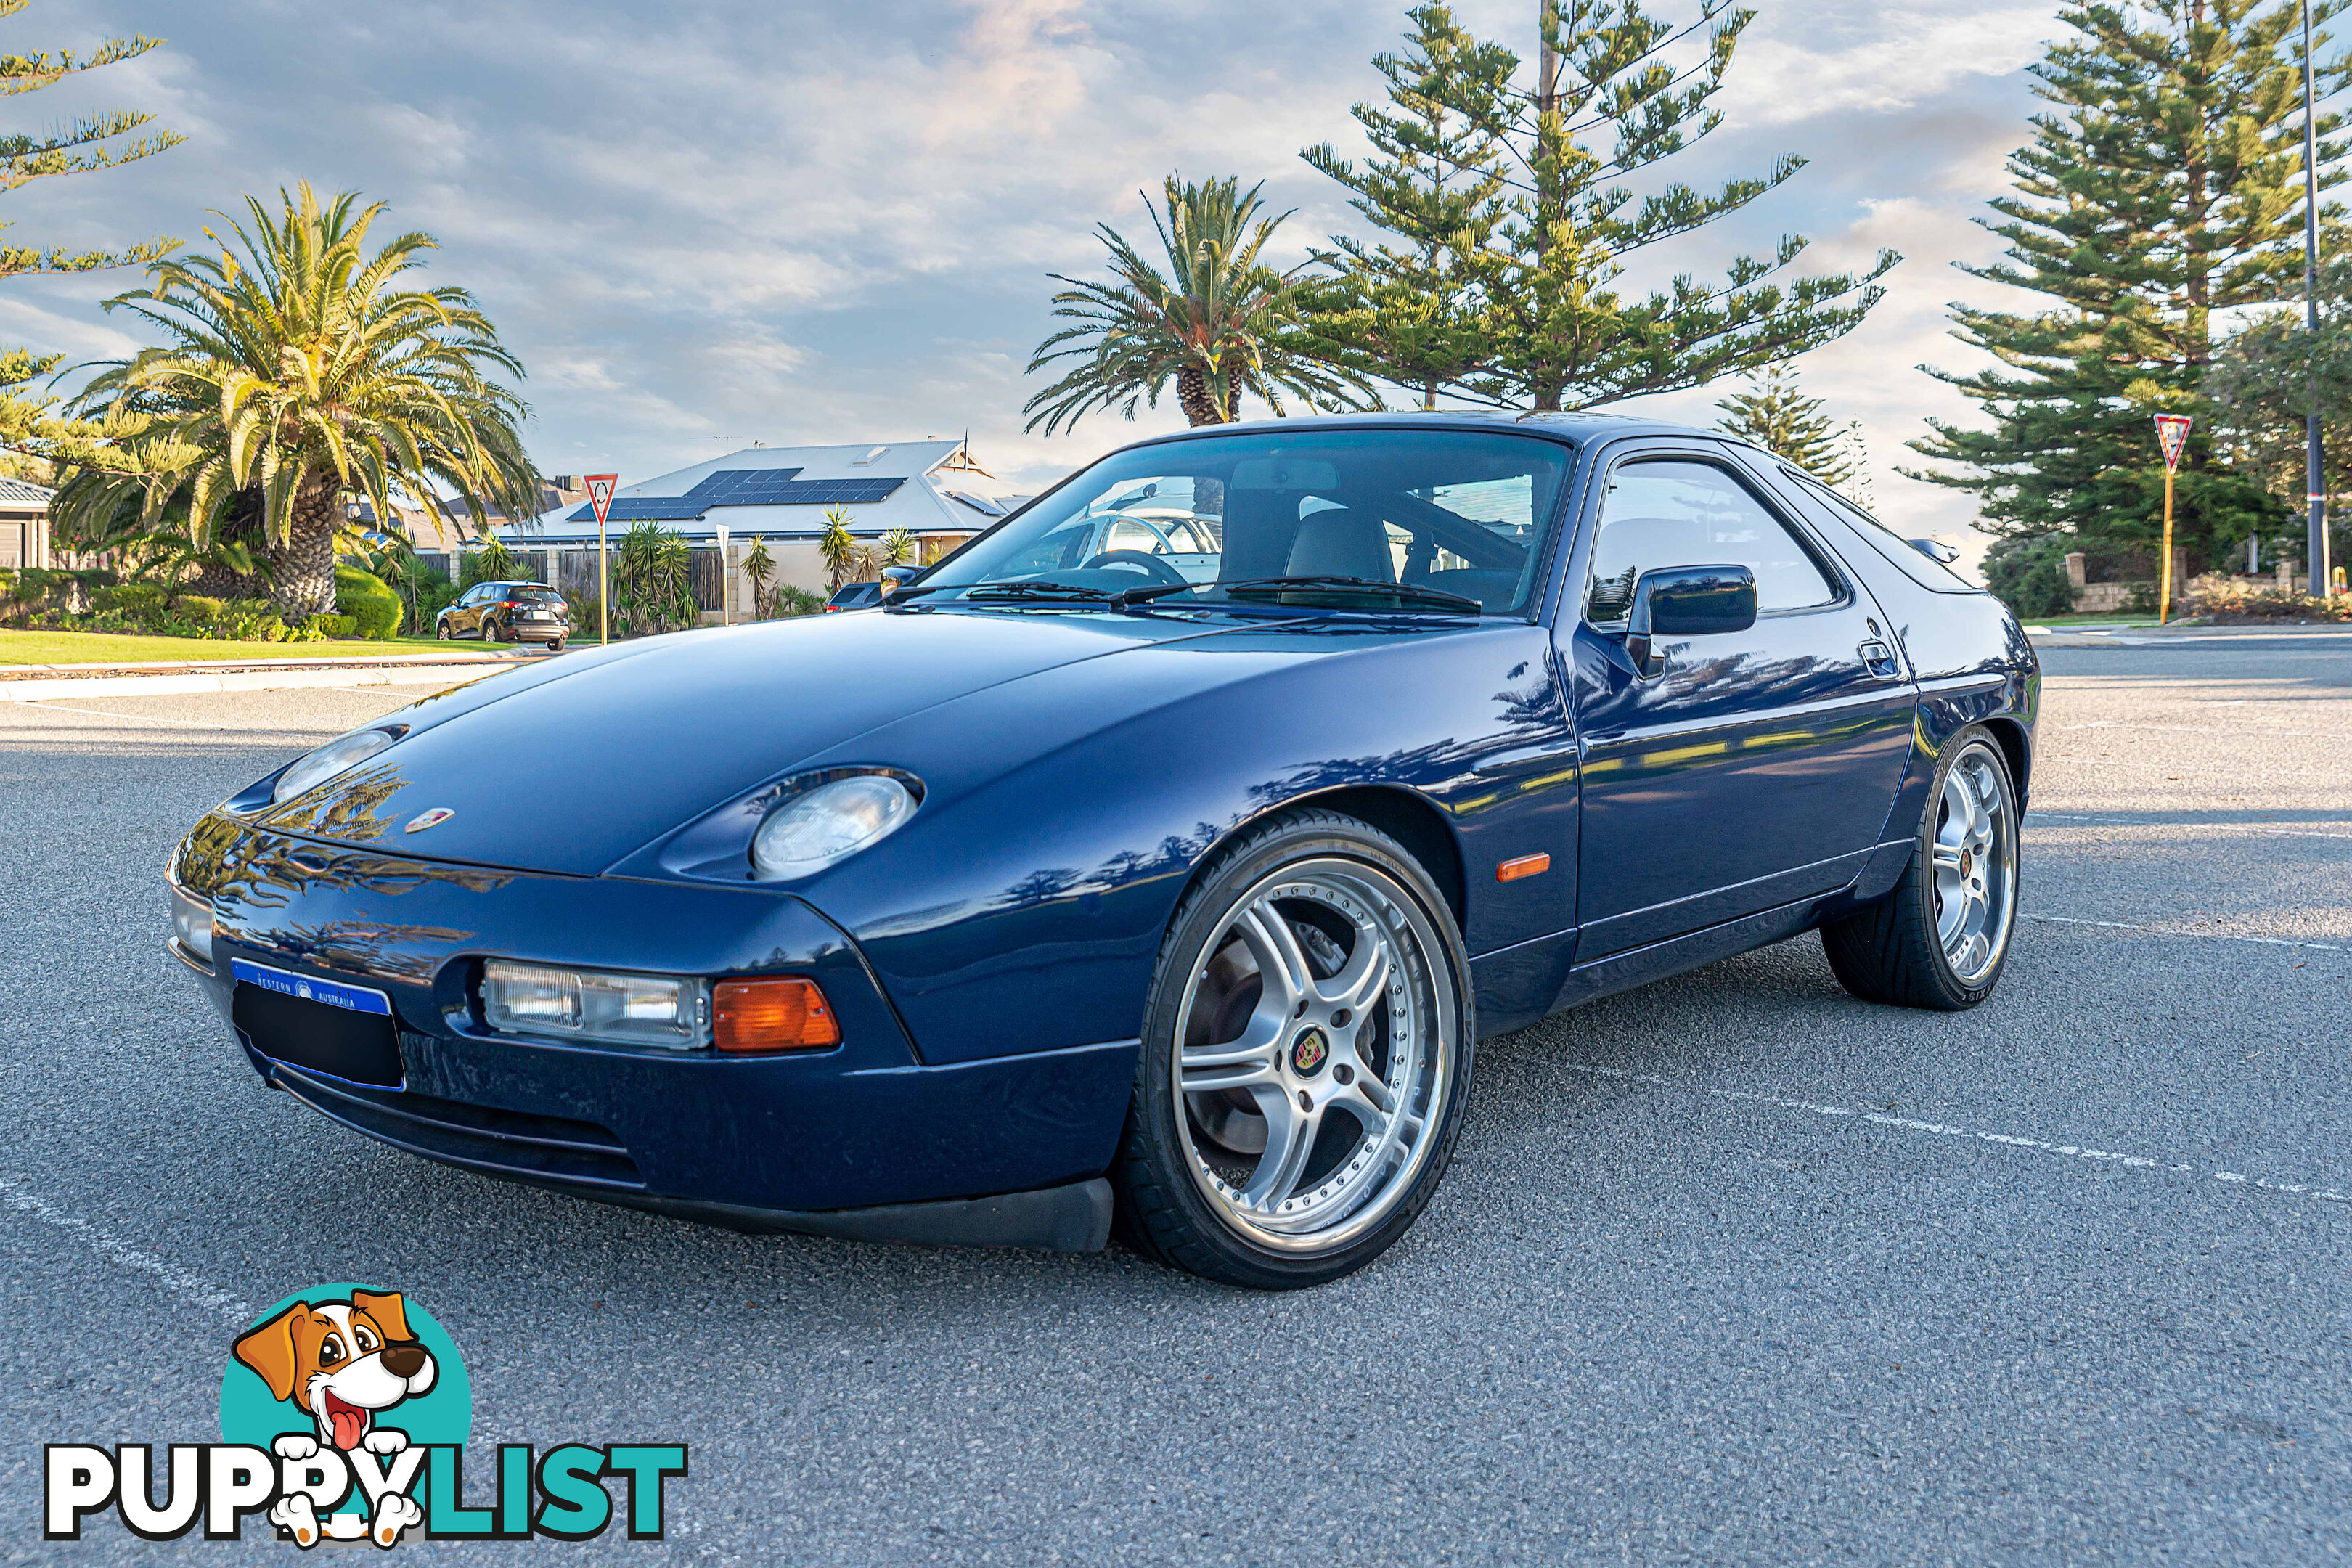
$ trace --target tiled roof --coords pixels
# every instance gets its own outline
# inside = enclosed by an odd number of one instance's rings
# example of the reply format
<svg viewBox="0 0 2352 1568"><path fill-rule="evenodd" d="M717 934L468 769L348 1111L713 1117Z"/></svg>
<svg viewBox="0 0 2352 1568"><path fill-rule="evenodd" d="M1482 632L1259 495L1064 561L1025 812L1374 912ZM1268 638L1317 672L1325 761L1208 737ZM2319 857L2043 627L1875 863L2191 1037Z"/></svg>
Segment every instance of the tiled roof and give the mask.
<svg viewBox="0 0 2352 1568"><path fill-rule="evenodd" d="M50 489L0 475L0 504L45 508L56 493Z"/></svg>

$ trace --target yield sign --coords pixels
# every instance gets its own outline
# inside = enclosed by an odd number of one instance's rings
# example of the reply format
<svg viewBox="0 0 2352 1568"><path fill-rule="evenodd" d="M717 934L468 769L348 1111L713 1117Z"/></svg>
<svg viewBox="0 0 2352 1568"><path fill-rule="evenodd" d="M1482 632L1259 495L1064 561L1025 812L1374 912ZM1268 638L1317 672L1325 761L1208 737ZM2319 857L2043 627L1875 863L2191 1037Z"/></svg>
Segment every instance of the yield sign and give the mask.
<svg viewBox="0 0 2352 1568"><path fill-rule="evenodd" d="M609 508L617 482L617 474L586 476L584 479L595 519L602 527L605 523Z"/></svg>
<svg viewBox="0 0 2352 1568"><path fill-rule="evenodd" d="M2168 474L2177 471L2192 422L2191 416L2160 413L2154 416Z"/></svg>

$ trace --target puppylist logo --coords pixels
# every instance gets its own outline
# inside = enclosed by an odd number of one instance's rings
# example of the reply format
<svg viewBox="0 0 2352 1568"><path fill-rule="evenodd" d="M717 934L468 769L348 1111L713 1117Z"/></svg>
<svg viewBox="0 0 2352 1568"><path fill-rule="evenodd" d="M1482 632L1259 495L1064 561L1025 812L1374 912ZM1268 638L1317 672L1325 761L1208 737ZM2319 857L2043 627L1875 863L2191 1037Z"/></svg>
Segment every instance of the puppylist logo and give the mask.
<svg viewBox="0 0 2352 1568"><path fill-rule="evenodd" d="M664 1538L667 1479L688 1474L685 1444L562 1444L539 1452L527 1443L499 1446L495 1490L486 1505L467 1505L462 1460L471 1428L471 1384L456 1345L431 1314L396 1292L352 1284L318 1285L279 1301L233 1341L221 1388L219 1444L171 1444L160 1467L152 1445L45 1445L44 1537L76 1542L91 1518L112 1510L130 1532L150 1541L177 1540L200 1527L204 1540L238 1540L244 1516L261 1513L281 1539L306 1550L324 1541L394 1547L405 1535L429 1540L590 1540L605 1532L616 1512L609 1479L624 1481L620 1507L630 1540Z"/></svg>

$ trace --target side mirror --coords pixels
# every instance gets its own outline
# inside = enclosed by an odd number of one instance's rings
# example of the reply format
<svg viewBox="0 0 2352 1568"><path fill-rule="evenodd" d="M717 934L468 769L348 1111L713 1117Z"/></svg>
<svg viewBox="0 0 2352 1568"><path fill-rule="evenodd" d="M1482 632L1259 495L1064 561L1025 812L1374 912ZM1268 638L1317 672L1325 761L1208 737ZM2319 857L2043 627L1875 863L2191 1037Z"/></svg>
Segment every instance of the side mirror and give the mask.
<svg viewBox="0 0 2352 1568"><path fill-rule="evenodd" d="M906 585L921 574L921 568L909 565L893 565L882 568L878 574L881 597L887 598L896 590Z"/></svg>
<svg viewBox="0 0 2352 1568"><path fill-rule="evenodd" d="M1933 538L1922 538L1907 541L1916 548L1940 563L1948 565L1958 558L1959 552L1956 547Z"/></svg>
<svg viewBox="0 0 2352 1568"><path fill-rule="evenodd" d="M1757 617L1757 591L1752 571L1742 564L1669 567L1643 573L1635 584L1624 647L1638 671L1644 679L1659 673L1664 660L1654 652L1656 638L1736 633L1752 628Z"/></svg>

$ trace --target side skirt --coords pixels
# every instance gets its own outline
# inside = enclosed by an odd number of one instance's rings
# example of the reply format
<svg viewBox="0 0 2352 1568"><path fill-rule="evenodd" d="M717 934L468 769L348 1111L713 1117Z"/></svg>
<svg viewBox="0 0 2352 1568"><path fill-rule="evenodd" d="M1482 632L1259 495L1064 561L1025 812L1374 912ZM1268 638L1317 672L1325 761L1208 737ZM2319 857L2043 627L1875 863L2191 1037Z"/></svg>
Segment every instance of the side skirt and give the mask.
<svg viewBox="0 0 2352 1568"><path fill-rule="evenodd" d="M1849 886L1580 964L1568 961L1580 934L1572 930L1472 961L1479 984L1482 1035L1489 1036L1532 1025L1553 1013L1683 973L1786 939L1885 898L1893 890L1915 846L1910 839L1888 841L1859 855L1859 870ZM1546 1004L1508 1008L1505 997L1549 996Z"/></svg>

